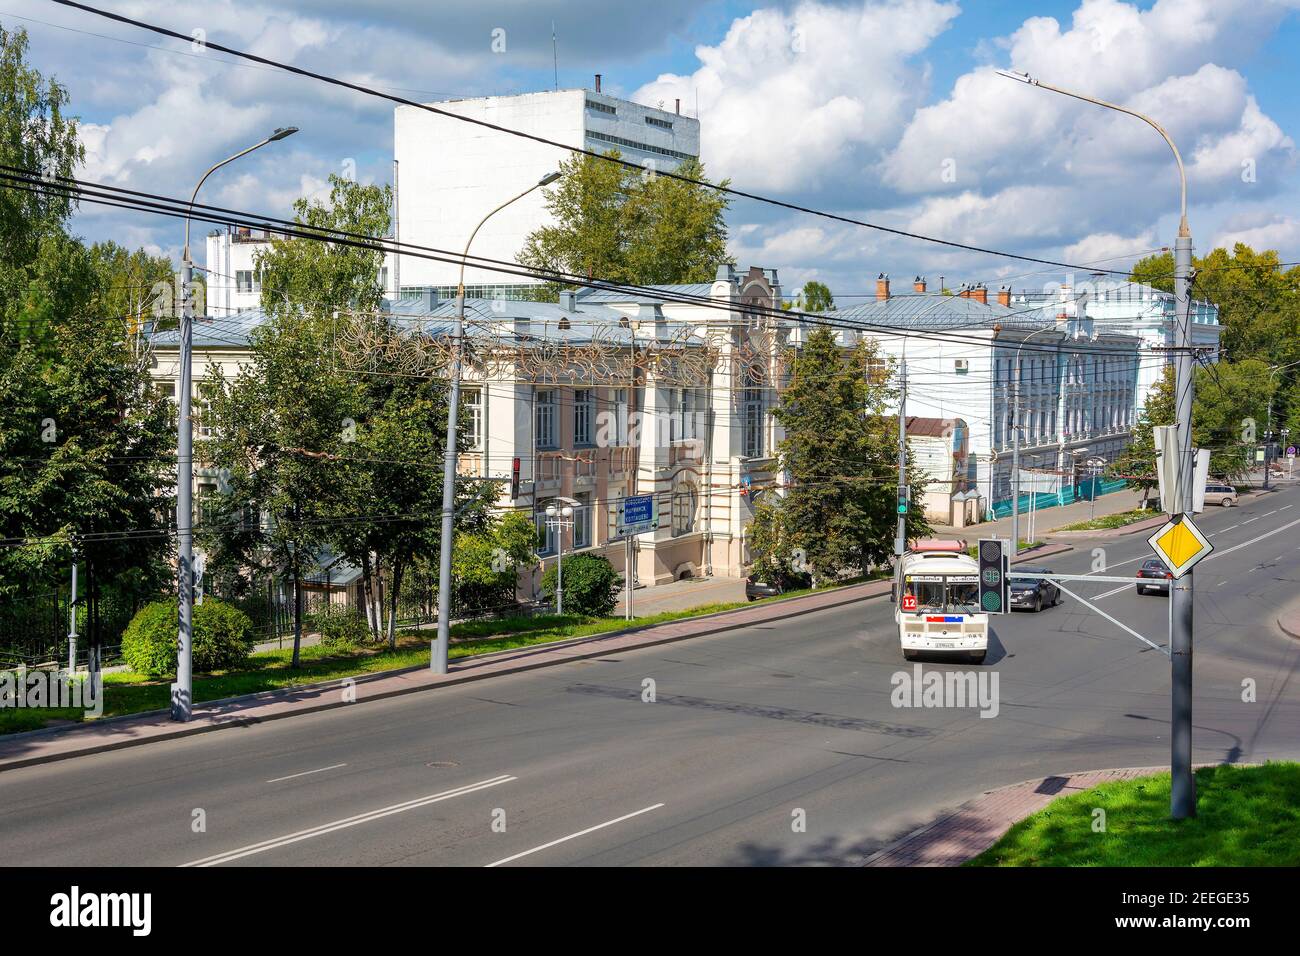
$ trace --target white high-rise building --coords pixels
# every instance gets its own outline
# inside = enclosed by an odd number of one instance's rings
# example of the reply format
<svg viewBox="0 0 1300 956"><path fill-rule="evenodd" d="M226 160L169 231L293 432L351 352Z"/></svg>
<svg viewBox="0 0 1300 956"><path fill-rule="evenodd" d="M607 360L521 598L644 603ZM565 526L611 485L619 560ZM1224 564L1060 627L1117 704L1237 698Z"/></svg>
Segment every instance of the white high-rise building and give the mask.
<svg viewBox="0 0 1300 956"><path fill-rule="evenodd" d="M445 250L458 257L477 223L494 208L528 188L570 156L570 151L413 107L398 106L394 117L394 152L397 163L397 230L400 241ZM446 101L431 104L439 109L598 153L617 149L623 158L651 170L673 170L685 159L699 157L700 127L697 119L680 114L680 103L666 104L668 109L648 107L602 93L598 75L594 90L575 89ZM471 254L514 263L529 233L551 221L540 189L493 216L474 238ZM459 263L442 262L406 255L400 259L400 287L409 296L432 291L443 298L455 296ZM522 298L536 281L472 266L466 270L467 296L486 298Z"/></svg>

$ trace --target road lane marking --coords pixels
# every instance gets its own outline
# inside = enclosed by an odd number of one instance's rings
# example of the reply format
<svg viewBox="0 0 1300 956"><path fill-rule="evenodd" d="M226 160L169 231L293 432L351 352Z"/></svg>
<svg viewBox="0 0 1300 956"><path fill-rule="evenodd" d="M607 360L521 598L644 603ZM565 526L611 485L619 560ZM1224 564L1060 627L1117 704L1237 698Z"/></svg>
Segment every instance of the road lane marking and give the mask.
<svg viewBox="0 0 1300 956"><path fill-rule="evenodd" d="M1124 584L1095 596L1092 600L1099 600L1111 596L1136 585L1136 581L1141 579L1135 579L1135 585Z"/></svg>
<svg viewBox="0 0 1300 956"><path fill-rule="evenodd" d="M1257 516L1242 522L1242 525L1250 523L1257 520L1263 516Z"/></svg>
<svg viewBox="0 0 1300 956"><path fill-rule="evenodd" d="M1236 528L1240 527L1240 524L1236 524L1223 529L1224 532L1236 529Z"/></svg>
<svg viewBox="0 0 1300 956"><path fill-rule="evenodd" d="M304 776L341 768L347 766L346 762L334 765L284 776L265 781L267 784L293 779Z"/></svg>
<svg viewBox="0 0 1300 956"><path fill-rule="evenodd" d="M232 861L364 823L452 798L469 794L515 780L515 776L503 775L497 777L360 814L280 837L267 840L183 864L182 867L209 867Z"/></svg>
<svg viewBox="0 0 1300 956"><path fill-rule="evenodd" d="M1204 558L1201 563L1215 560L1235 551L1250 545L1300 524L1300 519L1296 519L1290 523L1277 527L1254 538L1225 549L1221 551L1217 551Z"/></svg>
<svg viewBox="0 0 1300 956"><path fill-rule="evenodd" d="M661 808L666 805L662 802L580 831L528 850L513 855L489 864L484 868L494 868L602 829L654 810Z"/></svg>
<svg viewBox="0 0 1300 956"><path fill-rule="evenodd" d="M1294 506L1292 505L1287 505L1283 507L1277 510L1279 510L1279 511L1283 510L1287 510L1292 507Z"/></svg>

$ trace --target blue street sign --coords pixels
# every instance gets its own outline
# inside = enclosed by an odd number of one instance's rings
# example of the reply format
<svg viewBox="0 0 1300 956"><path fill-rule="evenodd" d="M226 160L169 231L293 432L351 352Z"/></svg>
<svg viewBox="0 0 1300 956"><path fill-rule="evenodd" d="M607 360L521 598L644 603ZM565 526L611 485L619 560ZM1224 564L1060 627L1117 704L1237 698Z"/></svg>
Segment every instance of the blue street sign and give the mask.
<svg viewBox="0 0 1300 956"><path fill-rule="evenodd" d="M657 523L654 495L627 496L618 504L616 512L616 527L618 535L638 534L654 530Z"/></svg>

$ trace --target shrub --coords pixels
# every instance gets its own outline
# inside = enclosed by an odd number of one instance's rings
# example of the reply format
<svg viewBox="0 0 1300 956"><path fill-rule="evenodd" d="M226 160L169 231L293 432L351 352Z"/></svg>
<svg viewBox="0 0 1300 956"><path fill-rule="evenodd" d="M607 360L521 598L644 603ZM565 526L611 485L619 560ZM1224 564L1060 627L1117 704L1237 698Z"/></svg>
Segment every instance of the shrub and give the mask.
<svg viewBox="0 0 1300 956"><path fill-rule="evenodd" d="M311 615L309 619L309 627L320 632L322 646L336 650L346 650L355 649L367 643L372 637L368 623L363 614L354 610L326 611Z"/></svg>
<svg viewBox="0 0 1300 956"><path fill-rule="evenodd" d="M193 631L192 668L197 672L231 669L246 663L254 642L254 628L248 616L234 606L212 598L207 598L193 609ZM138 673L153 677L175 674L177 665L177 600L170 599L147 605L138 612L128 625L123 635L122 654L129 666Z"/></svg>
<svg viewBox="0 0 1300 956"><path fill-rule="evenodd" d="M608 616L614 609L623 581L605 557L591 554L575 554L563 558L563 583L564 609L567 614L578 614L597 617ZM553 598L556 590L557 567L553 565L547 569L542 578L542 589L548 598Z"/></svg>

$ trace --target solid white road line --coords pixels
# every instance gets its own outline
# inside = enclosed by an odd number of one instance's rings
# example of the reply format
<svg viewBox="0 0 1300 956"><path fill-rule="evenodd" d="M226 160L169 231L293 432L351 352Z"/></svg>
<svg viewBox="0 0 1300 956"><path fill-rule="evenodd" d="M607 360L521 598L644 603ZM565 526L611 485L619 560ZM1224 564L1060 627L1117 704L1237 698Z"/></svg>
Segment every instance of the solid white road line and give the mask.
<svg viewBox="0 0 1300 956"><path fill-rule="evenodd" d="M183 867L208 867L228 862L388 816L475 792L515 780L515 776L503 775L498 777L361 814L269 840L264 841L184 864Z"/></svg>
<svg viewBox="0 0 1300 956"><path fill-rule="evenodd" d="M486 868L494 868L588 834L663 807L665 803L656 804L580 831L486 865Z"/></svg>
<svg viewBox="0 0 1300 956"><path fill-rule="evenodd" d="M304 776L341 768L347 766L346 762L334 765L275 778L265 782L269 784L297 778Z"/></svg>

